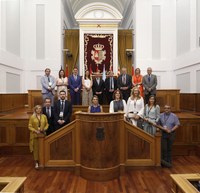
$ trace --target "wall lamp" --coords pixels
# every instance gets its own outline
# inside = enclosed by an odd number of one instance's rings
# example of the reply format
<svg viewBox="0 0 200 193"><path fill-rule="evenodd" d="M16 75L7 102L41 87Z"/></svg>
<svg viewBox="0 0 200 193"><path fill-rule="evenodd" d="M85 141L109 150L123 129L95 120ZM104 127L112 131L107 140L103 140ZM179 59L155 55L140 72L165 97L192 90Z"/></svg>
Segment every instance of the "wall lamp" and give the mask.
<svg viewBox="0 0 200 193"><path fill-rule="evenodd" d="M67 57L72 57L72 54L69 49L64 49L61 51L65 52Z"/></svg>
<svg viewBox="0 0 200 193"><path fill-rule="evenodd" d="M126 49L126 54L128 57L132 57L134 50L135 49Z"/></svg>

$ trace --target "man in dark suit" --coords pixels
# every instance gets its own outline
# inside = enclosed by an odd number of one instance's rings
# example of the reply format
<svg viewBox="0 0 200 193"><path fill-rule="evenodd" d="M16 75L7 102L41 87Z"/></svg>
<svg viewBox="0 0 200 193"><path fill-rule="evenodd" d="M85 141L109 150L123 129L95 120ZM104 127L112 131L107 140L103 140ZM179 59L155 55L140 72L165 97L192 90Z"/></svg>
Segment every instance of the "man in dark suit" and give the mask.
<svg viewBox="0 0 200 193"><path fill-rule="evenodd" d="M122 93L123 97L123 98L127 103L127 101L130 96L132 85L132 78L131 76L127 74L127 70L124 66L121 70L121 73L117 80L117 85L118 87Z"/></svg>
<svg viewBox="0 0 200 193"><path fill-rule="evenodd" d="M149 67L147 69L147 75L144 76L142 80L142 83L145 89L144 91L145 99L145 104L147 104L149 100L149 97L152 95L156 96L156 92L157 80L157 76L152 74L152 69L153 68Z"/></svg>
<svg viewBox="0 0 200 193"><path fill-rule="evenodd" d="M103 95L105 84L104 86L104 81L102 80L100 72L97 72L96 77L95 79L94 77L92 89L93 91L93 95L97 95L99 100L99 104L103 105L101 104L103 104Z"/></svg>
<svg viewBox="0 0 200 193"><path fill-rule="evenodd" d="M111 71L110 70L109 77L106 78L105 83L105 88L107 100L108 104L110 104L110 103L113 99L113 94L114 92L117 88L117 81L114 77L114 73Z"/></svg>
<svg viewBox="0 0 200 193"><path fill-rule="evenodd" d="M58 100L55 104L54 109L55 125L56 129L58 129L66 125L70 122L70 118L72 113L72 105L70 101L66 100L66 92L63 90L64 91L60 91L59 96L60 96L60 100Z"/></svg>
<svg viewBox="0 0 200 193"><path fill-rule="evenodd" d="M45 98L44 105L43 109L42 107L43 114L45 114L47 118L49 126L46 132L47 135L49 135L55 131L54 120L54 109L51 105L51 99L49 98Z"/></svg>
<svg viewBox="0 0 200 193"><path fill-rule="evenodd" d="M70 92L71 100L72 105L80 105L80 97L82 82L81 76L78 75L78 69L76 67L73 69L73 73L70 77L69 75L69 80L68 80Z"/></svg>

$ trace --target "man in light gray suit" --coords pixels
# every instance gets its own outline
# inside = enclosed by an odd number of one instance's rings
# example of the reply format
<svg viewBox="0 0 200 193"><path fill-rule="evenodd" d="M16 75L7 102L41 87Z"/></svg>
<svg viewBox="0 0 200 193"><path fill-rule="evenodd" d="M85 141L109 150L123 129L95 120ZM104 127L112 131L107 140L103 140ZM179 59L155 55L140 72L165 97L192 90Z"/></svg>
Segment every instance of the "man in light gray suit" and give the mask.
<svg viewBox="0 0 200 193"><path fill-rule="evenodd" d="M43 100L44 102L46 98L50 98L51 100L51 106L55 105L54 104L54 97L55 91L56 81L54 77L50 75L51 71L49 68L46 68L45 71L45 75L41 77L42 93Z"/></svg>
<svg viewBox="0 0 200 193"><path fill-rule="evenodd" d="M142 83L145 89L144 91L145 99L145 104L147 104L149 100L149 97L152 95L156 96L156 92L157 80L157 76L152 74L152 69L153 68L149 67L147 69L147 75L144 76L142 80Z"/></svg>

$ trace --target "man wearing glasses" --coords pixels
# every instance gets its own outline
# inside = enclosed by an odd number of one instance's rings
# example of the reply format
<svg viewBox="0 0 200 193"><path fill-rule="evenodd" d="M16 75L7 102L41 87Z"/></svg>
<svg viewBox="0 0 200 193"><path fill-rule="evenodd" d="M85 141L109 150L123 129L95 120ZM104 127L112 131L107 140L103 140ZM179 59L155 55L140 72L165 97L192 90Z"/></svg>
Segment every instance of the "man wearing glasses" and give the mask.
<svg viewBox="0 0 200 193"><path fill-rule="evenodd" d="M180 123L178 118L175 114L171 112L171 108L169 105L165 105L164 107L164 111L160 116L160 124L164 129L162 130L161 149L161 164L166 167L172 167L172 145L174 141L175 137L175 132L178 127L179 127Z"/></svg>

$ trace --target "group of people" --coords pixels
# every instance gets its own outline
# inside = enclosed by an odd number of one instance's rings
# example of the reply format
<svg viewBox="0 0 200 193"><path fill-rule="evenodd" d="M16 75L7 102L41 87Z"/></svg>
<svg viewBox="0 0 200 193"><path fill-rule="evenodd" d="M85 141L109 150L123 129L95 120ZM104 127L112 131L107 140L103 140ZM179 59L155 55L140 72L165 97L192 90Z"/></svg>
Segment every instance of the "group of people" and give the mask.
<svg viewBox="0 0 200 193"><path fill-rule="evenodd" d="M39 155L38 138L38 134L42 133L46 135L48 135L66 125L70 122L70 120L72 113L72 105L70 101L66 100L66 91L62 89L59 93L59 99L55 103L53 107L51 101L52 99L47 97L44 101L44 106L39 105L35 105L33 115L30 117L28 127L30 131L30 141L29 146L30 144L30 151L34 153L33 154L35 162L35 168L37 169L39 166L38 159L39 161Z"/></svg>
<svg viewBox="0 0 200 193"><path fill-rule="evenodd" d="M180 124L177 116L170 111L170 106L168 105L164 106L165 112L160 115L160 108L158 104L156 104L156 96L157 76L152 74L152 70L149 66L147 70L147 75L143 76L140 73L140 69L136 67L135 74L133 77L127 74L126 68L122 68L121 73L116 80L112 71L104 82L99 71L93 79L88 71L86 71L84 77L78 76L78 69L74 67L72 75L69 78L65 77L64 69L59 71L59 77L56 79L50 75L51 71L49 68L45 69L45 75L41 78L42 90L42 94L44 101L44 106L37 105L34 109L34 112L29 121L30 139L30 149L33 153L35 162L35 168L39 168L38 161L38 146L37 133L44 133L48 135L60 128L69 123L72 112L72 105L80 105L81 90L82 92L82 105L88 105L88 112L93 113L103 112L103 107L102 107L104 96L103 94L106 93L107 100L109 101L109 113L120 112L124 112L126 120L130 121L132 124L141 128L149 134L154 135L157 129L156 125L162 125L162 164L168 167L171 166L171 149L174 139L175 131ZM57 85L58 100L54 103L55 89ZM69 88L71 101L67 99L68 89Z"/></svg>
<svg viewBox="0 0 200 193"><path fill-rule="evenodd" d="M66 92L66 96L68 96L68 88L70 93L70 100L73 105L90 105L92 100L92 96L94 95L98 96L100 104L108 104L112 101L114 91L118 88L122 92L123 98L126 101L126 103L130 95L132 87L137 87L140 91L140 95L145 98L145 103L148 103L148 99L150 95L156 95L157 78L156 75L152 74L152 68L149 67L147 70L147 74L143 77L140 73L140 69L136 67L135 73L133 77L127 73L127 70L124 66L121 70L121 73L117 79L114 76L114 72L110 71L107 77L104 81L100 72L96 73L94 79L88 70L86 71L84 76L82 77L78 74L78 70L75 66L72 73L69 77L66 77L63 68L59 72L57 80L50 74L51 70L48 68L45 69L45 75L41 77L42 93L43 99L50 98L52 102L52 107L54 104L54 98L56 94L56 87L58 96L60 91L63 90ZM81 101L81 95L82 97L82 104Z"/></svg>

